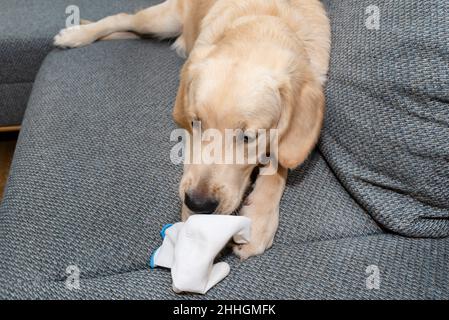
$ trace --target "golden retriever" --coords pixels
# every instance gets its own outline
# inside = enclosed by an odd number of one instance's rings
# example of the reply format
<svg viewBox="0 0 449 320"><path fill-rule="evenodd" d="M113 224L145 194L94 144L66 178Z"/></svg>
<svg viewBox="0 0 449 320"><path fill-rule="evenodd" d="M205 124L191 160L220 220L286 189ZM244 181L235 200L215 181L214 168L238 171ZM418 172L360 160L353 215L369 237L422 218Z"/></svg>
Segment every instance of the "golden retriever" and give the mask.
<svg viewBox="0 0 449 320"><path fill-rule="evenodd" d="M284 190L288 169L297 167L306 159L318 140L323 121L324 107L323 87L327 76L330 46L330 28L328 19L322 4L317 0L168 0L160 4L132 14L121 13L98 21L64 29L55 38L55 45L62 47L80 47L101 39L115 39L134 38L146 34L162 38L178 37L174 45L178 52L188 57L181 73L181 79L173 114L175 121L190 132L194 131L192 122L199 120L203 129L214 128L222 132L226 129L241 129L245 132L244 143L250 143L255 137L250 135L260 129L277 129L279 136L278 147L275 156L279 164L274 174L257 176L250 193L242 204L247 189L251 184L251 176L258 164L186 164L180 187L180 196L183 203L181 218L185 220L191 213L207 213L230 214L240 207L240 214L252 218L252 234L250 243L234 246L233 250L241 259L260 254L272 246L279 219L279 204Z"/></svg>

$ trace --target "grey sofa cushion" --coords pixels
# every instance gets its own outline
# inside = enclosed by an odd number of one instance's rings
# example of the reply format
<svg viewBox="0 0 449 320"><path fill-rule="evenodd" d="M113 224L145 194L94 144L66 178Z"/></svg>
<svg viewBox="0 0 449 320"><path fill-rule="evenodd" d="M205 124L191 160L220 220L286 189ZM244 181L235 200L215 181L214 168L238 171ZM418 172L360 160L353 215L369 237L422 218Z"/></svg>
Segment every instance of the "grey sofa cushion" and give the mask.
<svg viewBox="0 0 449 320"><path fill-rule="evenodd" d="M3 281L0 290L0 297L10 299L449 299L449 277L447 271L449 267L448 251L448 240L425 239L419 240L390 235L348 238L328 241L320 241L295 245L277 245L262 256L239 263L233 256L227 256L224 260L231 264L231 274L204 296L186 294L177 296L172 292L170 271L164 270L152 270L144 269L93 277L81 277L79 289L68 289L65 284L67 275L62 269L59 279L52 281L18 278L16 274L7 278L8 286ZM366 285L368 277L374 274L370 271L369 266L376 266L379 271L379 290Z"/></svg>
<svg viewBox="0 0 449 320"><path fill-rule="evenodd" d="M32 82L26 82L22 83L0 84L0 126L9 126L19 124L21 123L32 88Z"/></svg>
<svg viewBox="0 0 449 320"><path fill-rule="evenodd" d="M59 30L64 27L67 16L66 7L70 5L77 5L80 9L81 18L96 20L108 15L125 11L129 13L162 1L156 0L135 0L131 1L123 0L40 0L36 1L18 0L6 0L0 2L0 126L17 124L21 122L30 91L31 85L44 58L52 48L52 40Z"/></svg>
<svg viewBox="0 0 449 320"><path fill-rule="evenodd" d="M447 267L448 246L445 240L411 240L384 234L342 187L319 152L314 152L301 168L291 172L281 206L281 221L274 247L261 256L241 263L229 253L222 258L231 264L231 275L208 293L206 297L173 295L169 270L149 271L147 264L151 250L161 244L158 232L162 225L179 219L177 188L182 169L170 163L168 155L170 150L169 133L175 127L171 118L171 110L176 91L178 72L183 61L170 51L167 44L147 41L99 42L86 48L64 51L56 50L48 56L38 76L23 125L10 179L0 213L0 281L0 297L12 298L275 298L428 298L448 296L447 277L439 272ZM368 290L365 286L367 265L377 264L381 272L382 290ZM76 264L81 270L81 290L70 290L65 287L66 267Z"/></svg>
<svg viewBox="0 0 449 320"><path fill-rule="evenodd" d="M150 252L160 244L158 232L163 224L179 220L180 207L177 190L182 167L172 165L168 157L172 144L169 140L171 130L175 128L171 115L182 60L169 50L168 44L148 41L100 42L86 48L64 51L56 50L48 56L37 78L23 125L10 179L0 213L1 246L5 249L0 254L2 268L1 279L13 287L19 280L28 279L34 283L60 281L66 267L71 264L79 265L85 278L112 277L117 274L145 270ZM356 204L340 185L319 153L314 153L303 167L291 174L281 207L281 222L275 245L282 251L304 242L378 234L382 232L368 215ZM153 276L159 277L165 271L155 271ZM230 258L235 268L240 265ZM281 257L273 255L273 262Z"/></svg>
<svg viewBox="0 0 449 320"><path fill-rule="evenodd" d="M448 0L414 1L387 1L351 0L347 1L326 1L332 22L333 39L331 68L327 92L327 114L320 147L327 160L345 187L364 208L386 229L408 236L425 237L444 237L449 235L449 72L449 44L447 40L449 5ZM380 9L380 30L368 30L365 25L365 8L375 3Z"/></svg>

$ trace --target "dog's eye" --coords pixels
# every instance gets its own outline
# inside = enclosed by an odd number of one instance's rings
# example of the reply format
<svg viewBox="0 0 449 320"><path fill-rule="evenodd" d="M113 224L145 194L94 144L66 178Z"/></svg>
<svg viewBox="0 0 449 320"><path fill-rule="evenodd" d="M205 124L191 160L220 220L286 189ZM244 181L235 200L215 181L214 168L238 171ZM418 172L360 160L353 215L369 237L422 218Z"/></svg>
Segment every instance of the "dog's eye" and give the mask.
<svg viewBox="0 0 449 320"><path fill-rule="evenodd" d="M201 127L201 121L197 119L193 120L192 120L191 124L192 128L197 127L197 128Z"/></svg>
<svg viewBox="0 0 449 320"><path fill-rule="evenodd" d="M243 132L245 131L239 129L238 131L237 129L237 134L236 138L238 143L245 143L245 144L253 142L256 138L254 135L254 133L250 131L246 132Z"/></svg>
<svg viewBox="0 0 449 320"><path fill-rule="evenodd" d="M255 137L248 135L245 134L243 137L244 144L245 143L250 143L255 140Z"/></svg>

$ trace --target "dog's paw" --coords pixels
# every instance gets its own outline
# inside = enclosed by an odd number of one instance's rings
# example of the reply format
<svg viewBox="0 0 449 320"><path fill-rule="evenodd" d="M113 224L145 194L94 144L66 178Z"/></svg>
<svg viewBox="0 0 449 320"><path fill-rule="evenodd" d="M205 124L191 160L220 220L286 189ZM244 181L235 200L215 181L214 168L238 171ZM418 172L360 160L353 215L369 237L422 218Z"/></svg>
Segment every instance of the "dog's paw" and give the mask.
<svg viewBox="0 0 449 320"><path fill-rule="evenodd" d="M278 209L267 206L261 206L259 202L255 201L250 194L240 212L241 215L250 218L252 222L251 229L251 239L249 243L245 244L237 244L233 247L233 251L241 260L245 260L250 257L262 254L273 245L274 238L278 224Z"/></svg>
<svg viewBox="0 0 449 320"><path fill-rule="evenodd" d="M269 248L269 246L262 243L255 243L249 242L251 243L243 244L237 244L232 247L234 254L239 257L241 261L243 261L253 256L262 255L265 251L265 250Z"/></svg>
<svg viewBox="0 0 449 320"><path fill-rule="evenodd" d="M81 47L90 44L96 40L95 35L88 29L88 25L82 25L78 26L74 26L63 29L59 32L59 34L54 37L54 45L58 47L65 48L72 48Z"/></svg>

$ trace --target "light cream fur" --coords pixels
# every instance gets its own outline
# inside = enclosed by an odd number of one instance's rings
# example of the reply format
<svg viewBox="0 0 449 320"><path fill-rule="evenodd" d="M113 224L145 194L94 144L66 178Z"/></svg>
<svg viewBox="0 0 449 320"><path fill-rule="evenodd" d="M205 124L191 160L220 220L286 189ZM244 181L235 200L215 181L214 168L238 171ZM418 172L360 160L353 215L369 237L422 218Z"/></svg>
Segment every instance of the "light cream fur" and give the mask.
<svg viewBox="0 0 449 320"><path fill-rule="evenodd" d="M181 80L173 114L174 118L179 125L191 131L192 120L200 120L204 129L215 128L222 132L226 129L278 129L280 134L279 149L277 156L280 165L276 174L258 177L252 192L245 201L240 213L251 218L253 222L251 243L234 247L234 252L243 259L262 253L272 245L279 218L279 203L286 183L287 169L296 167L304 161L317 142L322 124L324 112L324 100L323 89L328 69L330 45L330 32L329 21L319 0L168 0L160 4L133 14L119 14L91 23L62 30L55 38L55 45L62 47L80 47L101 39L135 38L138 34L149 34L160 38L177 37L174 47L180 54L188 57L181 73ZM197 164L186 165L180 185L180 194L182 201L186 191L196 190L220 200L216 213L230 214L240 206L250 181L250 175L256 165L223 165ZM191 214L184 204L181 217L185 219Z"/></svg>

